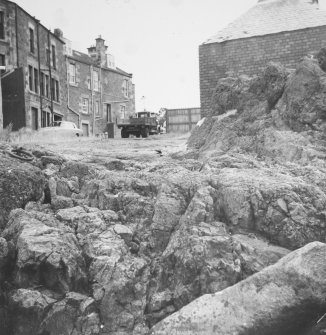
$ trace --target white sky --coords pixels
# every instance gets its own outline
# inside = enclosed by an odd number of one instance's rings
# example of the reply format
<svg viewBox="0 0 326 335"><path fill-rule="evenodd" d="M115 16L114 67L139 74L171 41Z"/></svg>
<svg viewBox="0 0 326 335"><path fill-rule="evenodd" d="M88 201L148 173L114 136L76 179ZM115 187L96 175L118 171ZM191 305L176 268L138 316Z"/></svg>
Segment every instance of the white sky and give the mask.
<svg viewBox="0 0 326 335"><path fill-rule="evenodd" d="M109 48L109 52L115 56L116 65L124 70L133 74L133 81L136 86L136 111L142 110L145 106L147 110L157 111L162 107L170 108L193 107L200 107L198 46L259 1L257 0L16 0L17 4L41 21L42 24L51 29L60 28L63 32L65 37L71 40L73 49L87 53L87 47L95 43L95 38L101 34Z"/></svg>

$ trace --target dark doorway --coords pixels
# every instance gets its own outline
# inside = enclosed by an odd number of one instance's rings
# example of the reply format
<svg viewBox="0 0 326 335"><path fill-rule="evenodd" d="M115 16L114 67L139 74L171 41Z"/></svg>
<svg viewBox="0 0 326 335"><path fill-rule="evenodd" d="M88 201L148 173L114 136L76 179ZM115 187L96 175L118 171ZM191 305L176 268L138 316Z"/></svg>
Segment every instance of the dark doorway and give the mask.
<svg viewBox="0 0 326 335"><path fill-rule="evenodd" d="M31 126L32 130L37 130L38 128L38 109L33 107L31 109Z"/></svg>
<svg viewBox="0 0 326 335"><path fill-rule="evenodd" d="M107 104L106 107L106 121L111 123L112 121L111 105L112 104Z"/></svg>
<svg viewBox="0 0 326 335"><path fill-rule="evenodd" d="M83 136L89 136L89 125L85 123L83 123L82 126Z"/></svg>
<svg viewBox="0 0 326 335"><path fill-rule="evenodd" d="M13 124L13 130L16 131L21 128L26 126L25 98L25 76L23 68L19 68L10 73L6 74L5 76L1 78L2 86L3 108L3 126L6 127L11 123Z"/></svg>

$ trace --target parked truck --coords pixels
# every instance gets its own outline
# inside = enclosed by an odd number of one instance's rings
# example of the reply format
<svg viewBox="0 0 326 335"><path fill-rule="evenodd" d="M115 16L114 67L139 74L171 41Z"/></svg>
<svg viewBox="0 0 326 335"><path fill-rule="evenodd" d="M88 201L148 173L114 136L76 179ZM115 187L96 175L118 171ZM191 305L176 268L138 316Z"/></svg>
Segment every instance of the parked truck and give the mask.
<svg viewBox="0 0 326 335"><path fill-rule="evenodd" d="M139 138L141 136L145 138L152 134L156 134L160 133L157 119L154 113L143 111L144 112L139 112L133 117L126 119L121 119L118 124L118 128L121 129L121 138L128 138L131 134Z"/></svg>

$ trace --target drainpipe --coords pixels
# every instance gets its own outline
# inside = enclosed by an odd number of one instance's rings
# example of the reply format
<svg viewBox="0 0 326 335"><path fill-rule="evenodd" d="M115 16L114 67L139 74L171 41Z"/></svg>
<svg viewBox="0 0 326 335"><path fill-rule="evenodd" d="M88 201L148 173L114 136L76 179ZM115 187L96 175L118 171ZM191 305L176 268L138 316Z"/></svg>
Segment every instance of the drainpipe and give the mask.
<svg viewBox="0 0 326 335"><path fill-rule="evenodd" d="M40 55L40 47L39 30L39 22L40 21L36 20L37 28L37 40L38 58L38 69L39 77L38 81L39 85L39 91L40 105L41 127L42 129L42 115L43 117L42 108L43 108L42 105L43 102L41 88L42 90L41 84L40 86L41 80L41 72ZM44 84L43 82L43 86L44 88Z"/></svg>
<svg viewBox="0 0 326 335"><path fill-rule="evenodd" d="M53 118L54 114L53 101L53 93L52 80L51 63L51 51L50 36L50 32L48 29L48 51L47 58L49 62L48 66L49 68L49 79L50 93L52 117L52 122L54 121Z"/></svg>
<svg viewBox="0 0 326 335"><path fill-rule="evenodd" d="M17 63L17 68L19 68L19 55L18 38L18 12L17 5L15 2L15 23L16 39L16 49L17 61L16 59Z"/></svg>
<svg viewBox="0 0 326 335"><path fill-rule="evenodd" d="M90 65L91 79L91 104L92 118L92 122L93 128L92 126L92 131L93 137L95 134L95 120L94 103L94 89L93 72L94 70L92 65Z"/></svg>
<svg viewBox="0 0 326 335"><path fill-rule="evenodd" d="M102 67L100 67L99 76L99 84L100 94L99 109L100 109L99 112L99 117L103 116L103 102L102 104L103 99L102 82Z"/></svg>

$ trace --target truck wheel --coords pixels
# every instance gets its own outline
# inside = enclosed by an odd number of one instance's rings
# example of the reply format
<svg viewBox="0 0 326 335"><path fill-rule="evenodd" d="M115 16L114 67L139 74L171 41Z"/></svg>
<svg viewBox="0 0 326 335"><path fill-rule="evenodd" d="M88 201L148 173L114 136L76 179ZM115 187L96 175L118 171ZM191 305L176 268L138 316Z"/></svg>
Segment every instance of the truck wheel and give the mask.
<svg viewBox="0 0 326 335"><path fill-rule="evenodd" d="M136 136L138 138L140 138L141 134L139 133L137 133Z"/></svg>
<svg viewBox="0 0 326 335"><path fill-rule="evenodd" d="M150 129L147 128L143 129L141 134L143 138L147 138L149 134L149 130Z"/></svg>
<svg viewBox="0 0 326 335"><path fill-rule="evenodd" d="M129 133L124 129L122 129L121 132L121 137L124 138L129 138Z"/></svg>

